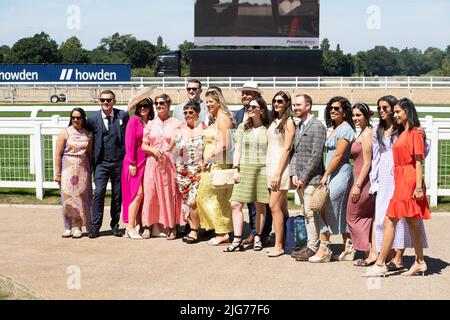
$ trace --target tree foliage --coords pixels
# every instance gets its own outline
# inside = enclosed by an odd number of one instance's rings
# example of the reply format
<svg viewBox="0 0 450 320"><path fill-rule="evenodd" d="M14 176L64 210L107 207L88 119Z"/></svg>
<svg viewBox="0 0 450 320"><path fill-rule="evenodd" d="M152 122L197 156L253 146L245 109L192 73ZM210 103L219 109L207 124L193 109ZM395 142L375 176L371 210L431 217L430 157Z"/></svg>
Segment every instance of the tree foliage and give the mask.
<svg viewBox="0 0 450 320"><path fill-rule="evenodd" d="M11 63L58 63L62 61L61 54L58 50L58 46L55 40L51 39L49 35L43 32L37 34L32 37L26 38L21 39L16 42L11 49Z"/></svg>

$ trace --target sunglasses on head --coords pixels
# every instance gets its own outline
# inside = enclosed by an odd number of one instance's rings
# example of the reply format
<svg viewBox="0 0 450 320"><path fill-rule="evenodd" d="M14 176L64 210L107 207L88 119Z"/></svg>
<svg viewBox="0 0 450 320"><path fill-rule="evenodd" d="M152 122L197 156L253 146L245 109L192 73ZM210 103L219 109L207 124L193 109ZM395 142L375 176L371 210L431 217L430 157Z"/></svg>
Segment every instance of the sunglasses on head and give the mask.
<svg viewBox="0 0 450 320"><path fill-rule="evenodd" d="M187 115L191 115L191 116L195 114L195 112L191 110L186 110L182 112L184 113L182 114Z"/></svg>
<svg viewBox="0 0 450 320"><path fill-rule="evenodd" d="M379 113L382 109L384 112L387 112L387 110L389 107L388 106L384 106L382 107L378 106L377 109Z"/></svg>
<svg viewBox="0 0 450 320"><path fill-rule="evenodd" d="M100 102L105 103L103 102L111 103L113 99L111 98L100 98Z"/></svg>
<svg viewBox="0 0 450 320"><path fill-rule="evenodd" d="M327 106L327 110L331 111L332 110L339 112L340 111L340 107L332 106Z"/></svg>
<svg viewBox="0 0 450 320"><path fill-rule="evenodd" d="M155 104L155 106L164 106L165 105L165 101L156 101Z"/></svg>
<svg viewBox="0 0 450 320"><path fill-rule="evenodd" d="M186 88L186 89L189 93L190 91L197 92L199 88L191 87Z"/></svg>
<svg viewBox="0 0 450 320"><path fill-rule="evenodd" d="M285 103L284 100L280 99L276 100L273 100L273 104L277 103L278 104L284 104Z"/></svg>

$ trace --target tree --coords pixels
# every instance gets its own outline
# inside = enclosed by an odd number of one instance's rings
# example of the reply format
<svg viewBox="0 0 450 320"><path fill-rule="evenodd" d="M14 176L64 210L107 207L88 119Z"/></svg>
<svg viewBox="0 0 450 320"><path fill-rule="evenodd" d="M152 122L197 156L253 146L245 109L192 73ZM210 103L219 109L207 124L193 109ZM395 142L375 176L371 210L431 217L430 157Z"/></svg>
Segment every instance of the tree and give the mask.
<svg viewBox="0 0 450 320"><path fill-rule="evenodd" d="M397 59L394 53L390 50L383 46L377 46L373 49L367 51L367 71L369 75L388 76L392 76L399 73L399 67L398 69Z"/></svg>
<svg viewBox="0 0 450 320"><path fill-rule="evenodd" d="M80 40L74 36L70 38L65 42L62 42L59 48L59 52L61 53L63 63L89 63L89 56L86 50L83 49Z"/></svg>
<svg viewBox="0 0 450 320"><path fill-rule="evenodd" d="M120 34L116 32L112 36L100 39L100 48L104 49L109 52L111 53L116 52L123 52L126 47L128 42L134 40L135 42L136 38L135 37L129 34L124 35L120 35Z"/></svg>
<svg viewBox="0 0 450 320"><path fill-rule="evenodd" d="M130 40L127 44L124 50L125 55L127 56L132 68L144 68L147 66L151 66L153 57L155 50L155 46L148 41Z"/></svg>
<svg viewBox="0 0 450 320"><path fill-rule="evenodd" d="M179 49L181 54L181 63L182 75L185 76L189 75L190 71L190 67L189 52L192 48L193 49L197 47L192 42L184 41L183 43L179 45Z"/></svg>
<svg viewBox="0 0 450 320"><path fill-rule="evenodd" d="M363 51L360 51L355 55L354 60L354 68L355 72L358 76L365 75L367 71L367 52Z"/></svg>
<svg viewBox="0 0 450 320"><path fill-rule="evenodd" d="M157 44L155 50L155 59L156 57L156 56L161 54L170 50L163 42L163 38L160 36L158 36L157 40Z"/></svg>
<svg viewBox="0 0 450 320"><path fill-rule="evenodd" d="M444 60L442 64L442 70L443 76L450 76L450 54L447 54L447 55Z"/></svg>
<svg viewBox="0 0 450 320"><path fill-rule="evenodd" d="M0 46L0 63L9 63L10 61L11 50L8 46L4 45L2 46Z"/></svg>
<svg viewBox="0 0 450 320"><path fill-rule="evenodd" d="M446 55L444 51L438 48L430 47L424 51L425 62L429 67L432 70L437 70L441 68L444 59Z"/></svg>
<svg viewBox="0 0 450 320"><path fill-rule="evenodd" d="M61 56L58 50L58 44L47 34L43 32L36 34L30 38L23 38L17 41L13 46L11 50L11 59L13 63L57 63L61 62Z"/></svg>

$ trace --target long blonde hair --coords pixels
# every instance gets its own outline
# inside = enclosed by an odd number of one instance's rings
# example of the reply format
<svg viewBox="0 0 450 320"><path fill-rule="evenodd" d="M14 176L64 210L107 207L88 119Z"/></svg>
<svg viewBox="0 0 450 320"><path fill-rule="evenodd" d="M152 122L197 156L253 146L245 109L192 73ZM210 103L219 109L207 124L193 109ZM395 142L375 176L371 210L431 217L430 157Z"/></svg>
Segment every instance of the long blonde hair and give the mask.
<svg viewBox="0 0 450 320"><path fill-rule="evenodd" d="M234 117L232 115L225 101L223 94L216 90L211 90L206 92L205 97L210 97L214 100L220 104L220 109L223 113L229 117L234 127L235 125Z"/></svg>

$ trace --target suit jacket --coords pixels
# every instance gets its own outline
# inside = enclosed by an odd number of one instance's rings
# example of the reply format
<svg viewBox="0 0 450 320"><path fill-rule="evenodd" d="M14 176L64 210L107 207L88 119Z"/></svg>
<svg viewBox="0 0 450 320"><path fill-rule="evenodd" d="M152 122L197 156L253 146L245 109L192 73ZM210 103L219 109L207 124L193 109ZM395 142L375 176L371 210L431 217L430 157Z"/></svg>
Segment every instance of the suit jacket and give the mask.
<svg viewBox="0 0 450 320"><path fill-rule="evenodd" d="M103 139L104 125L102 115L102 111L100 110L90 115L87 119L88 128L92 131L94 139L94 169L98 163L100 154L102 149ZM113 109L113 115L114 121L119 121L121 126L113 126L117 130L121 130L118 133L119 140L122 150L120 150L123 158L125 151L125 132L129 116L128 112L114 108ZM112 146L104 146L104 148Z"/></svg>
<svg viewBox="0 0 450 320"><path fill-rule="evenodd" d="M324 165L323 154L325 149L326 133L326 128L320 121L313 116L303 129L301 135L299 133L299 128L297 128L293 144L292 152L292 156L290 164L290 177L295 175L306 184L318 185L323 176L325 170Z"/></svg>

